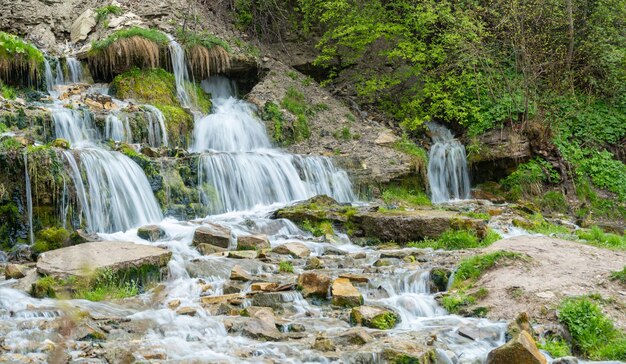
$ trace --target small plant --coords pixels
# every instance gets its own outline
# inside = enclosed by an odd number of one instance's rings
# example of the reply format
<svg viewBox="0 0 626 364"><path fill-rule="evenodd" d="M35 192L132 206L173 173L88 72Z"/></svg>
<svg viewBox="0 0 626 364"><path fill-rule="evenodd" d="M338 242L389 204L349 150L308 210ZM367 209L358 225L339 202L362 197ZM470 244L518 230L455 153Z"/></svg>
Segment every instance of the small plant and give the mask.
<svg viewBox="0 0 626 364"><path fill-rule="evenodd" d="M295 116L296 116L296 121L292 126L294 142L298 142L309 138L311 134L308 121L308 117L314 113L307 105L303 94L293 87L290 87L287 92L280 105L287 110Z"/></svg>
<svg viewBox="0 0 626 364"><path fill-rule="evenodd" d="M424 248L429 247L435 249L453 250L478 248L488 246L494 242L502 238L499 234L489 228L487 233L483 239L478 238L475 232L471 230L463 230L449 229L443 233L436 239L427 239L423 241L409 243L408 246L419 248Z"/></svg>
<svg viewBox="0 0 626 364"><path fill-rule="evenodd" d="M464 215L471 218L486 220L490 220L491 216L490 215L485 213L481 213L470 211L471 212L466 212L462 214Z"/></svg>
<svg viewBox="0 0 626 364"><path fill-rule="evenodd" d="M5 99L12 100L16 98L17 94L16 90L12 87L8 85L6 85L1 82L0 83L0 93Z"/></svg>
<svg viewBox="0 0 626 364"><path fill-rule="evenodd" d="M410 207L425 206L429 206L432 204L428 196L422 191L418 191L414 189L410 189L399 186L389 186L383 190L382 197L383 201L388 205L396 205Z"/></svg>
<svg viewBox="0 0 626 364"><path fill-rule="evenodd" d="M331 222L327 221L316 222L312 222L308 220L304 220L301 225L302 229L309 232L317 237L322 236L330 235L334 235L334 230Z"/></svg>
<svg viewBox="0 0 626 364"><path fill-rule="evenodd" d="M119 6L115 5L108 5L95 9L96 15L96 22L99 23L102 21L106 21L107 20L109 15L120 15L122 14L122 10Z"/></svg>
<svg viewBox="0 0 626 364"><path fill-rule="evenodd" d="M293 273L294 269L292 262L288 261L281 261L279 264L279 272L292 273Z"/></svg>
<svg viewBox="0 0 626 364"><path fill-rule="evenodd" d="M538 343L539 348L546 351L554 358L569 356L571 355L571 350L567 342L563 338L557 337L548 337L543 341Z"/></svg>
<svg viewBox="0 0 626 364"><path fill-rule="evenodd" d="M454 274L454 279L453 288L461 287L465 281L470 280L475 281L486 271L494 267L498 262L506 260L514 260L525 259L523 255L517 253L505 251L497 251L497 252L473 256L465 259L460 263Z"/></svg>
<svg viewBox="0 0 626 364"><path fill-rule="evenodd" d="M624 266L624 268L620 271L613 272L611 275L611 280L615 280L621 283L622 284L626 285L626 266Z"/></svg>
<svg viewBox="0 0 626 364"><path fill-rule="evenodd" d="M63 228L56 228L52 227L43 230L39 232L37 240L34 245L33 248L35 252L40 253L51 250L58 249L64 246L68 243L70 236L69 232Z"/></svg>
<svg viewBox="0 0 626 364"><path fill-rule="evenodd" d="M585 240L589 244L607 248L612 248L616 249L625 250L626 248L626 237L610 233L605 233L600 227L595 226L590 229L581 229L576 232L579 238Z"/></svg>
<svg viewBox="0 0 626 364"><path fill-rule="evenodd" d="M294 71L288 71L287 74L287 76L293 80L297 80L298 78L298 73Z"/></svg>

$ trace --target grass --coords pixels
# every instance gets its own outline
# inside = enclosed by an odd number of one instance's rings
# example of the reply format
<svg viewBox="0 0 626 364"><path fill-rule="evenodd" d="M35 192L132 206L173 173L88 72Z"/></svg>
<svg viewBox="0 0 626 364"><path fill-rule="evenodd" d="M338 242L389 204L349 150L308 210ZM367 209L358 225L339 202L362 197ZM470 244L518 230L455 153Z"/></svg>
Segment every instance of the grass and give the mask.
<svg viewBox="0 0 626 364"><path fill-rule="evenodd" d="M4 99L12 100L17 97L17 91L12 87L8 85L4 84L0 81L0 93Z"/></svg>
<svg viewBox="0 0 626 364"><path fill-rule="evenodd" d="M470 212L464 212L463 215L471 218L485 220L487 221L490 220L491 216L489 214L485 213L480 213L472 211L468 211Z"/></svg>
<svg viewBox="0 0 626 364"><path fill-rule="evenodd" d="M14 35L0 31L0 74L5 82L16 84L28 85L34 83L40 77L41 71L41 67L44 62L44 56L41 51L31 44Z"/></svg>
<svg viewBox="0 0 626 364"><path fill-rule="evenodd" d="M96 22L99 23L102 21L106 21L109 15L120 15L122 14L122 10L119 6L115 5L106 5L108 6L103 6L95 10L96 14Z"/></svg>
<svg viewBox="0 0 626 364"><path fill-rule="evenodd" d="M177 28L177 37L180 42L187 47L192 47L198 45L210 49L218 45L228 52L230 52L230 45L225 41L209 33L205 32L197 32L185 31L181 28Z"/></svg>
<svg viewBox="0 0 626 364"><path fill-rule="evenodd" d="M469 249L485 247L502 238L498 233L490 229L488 231L486 235L483 239L478 238L475 232L471 230L459 230L451 229L446 231L436 239L427 239L423 241L409 243L408 246L418 248L425 248L429 247L435 249L452 250Z"/></svg>
<svg viewBox="0 0 626 364"><path fill-rule="evenodd" d="M414 189L409 189L399 186L390 186L385 188L382 194L383 201L388 205L398 205L404 207L431 206L432 204L428 196L422 191L418 191Z"/></svg>
<svg viewBox="0 0 626 364"><path fill-rule="evenodd" d="M559 337L548 337L542 342L538 342L538 347L546 351L554 358L569 356L571 355L571 349L567 342L563 339Z"/></svg>
<svg viewBox="0 0 626 364"><path fill-rule="evenodd" d="M281 106L290 112L296 117L296 122L292 125L293 133L293 138L294 142L305 140L309 138L311 134L309 124L308 117L315 113L309 107L306 102L304 95L294 87L289 87L285 96L281 102Z"/></svg>
<svg viewBox="0 0 626 364"><path fill-rule="evenodd" d="M309 232L316 237L324 236L329 235L334 235L334 229L332 223L329 221L312 222L308 220L304 220L301 224L302 229Z"/></svg>
<svg viewBox="0 0 626 364"><path fill-rule="evenodd" d="M624 266L624 268L620 271L613 272L610 277L612 279L610 280L615 280L621 283L622 284L626 285L626 266Z"/></svg>
<svg viewBox="0 0 626 364"><path fill-rule="evenodd" d="M166 46L169 41L166 35L155 29L151 29L136 27L131 27L131 28L119 30L115 32L106 38L92 43L92 51L101 51L108 47L118 40L133 37L140 37L153 42L160 46Z"/></svg>
<svg viewBox="0 0 626 364"><path fill-rule="evenodd" d="M594 360L626 360L626 334L617 329L612 322L602 311L600 307L590 299L586 297L578 297L565 299L559 307L559 319L568 329L572 337L572 343L574 351L587 358Z"/></svg>
<svg viewBox="0 0 626 364"><path fill-rule="evenodd" d="M605 248L609 248L622 250L626 250L626 237L615 234L610 233L606 233L600 228L595 226L590 229L582 229L577 231L576 233L579 238L586 241L588 244Z"/></svg>
<svg viewBox="0 0 626 364"><path fill-rule="evenodd" d="M294 269L292 262L288 261L281 261L279 264L279 272L293 273Z"/></svg>
<svg viewBox="0 0 626 364"><path fill-rule="evenodd" d="M441 304L448 312L455 314L461 312L478 301L488 296L488 291L484 288L472 291L473 286L480 276L500 262L521 259L526 259L522 254L504 251L497 251L497 252L473 256L462 260L454 274L451 290L442 297ZM486 312L486 308L478 308L471 312L472 315L483 316Z"/></svg>

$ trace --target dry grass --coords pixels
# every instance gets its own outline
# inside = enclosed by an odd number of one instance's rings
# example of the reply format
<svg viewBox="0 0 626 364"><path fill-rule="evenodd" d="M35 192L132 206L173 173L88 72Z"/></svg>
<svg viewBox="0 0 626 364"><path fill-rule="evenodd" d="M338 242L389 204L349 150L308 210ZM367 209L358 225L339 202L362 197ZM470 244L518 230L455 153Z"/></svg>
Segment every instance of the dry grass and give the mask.
<svg viewBox="0 0 626 364"><path fill-rule="evenodd" d="M209 48L199 45L195 45L186 49L187 57L191 71L196 79L203 79L207 78L211 75L223 72L230 68L230 57L226 49L219 45L215 45Z"/></svg>
<svg viewBox="0 0 626 364"><path fill-rule="evenodd" d="M95 71L99 75L108 78L120 73L133 67L148 68L156 68L160 67L161 61L161 47L153 41L139 36L134 36L127 38L120 38L98 52L89 57L89 64L91 69Z"/></svg>

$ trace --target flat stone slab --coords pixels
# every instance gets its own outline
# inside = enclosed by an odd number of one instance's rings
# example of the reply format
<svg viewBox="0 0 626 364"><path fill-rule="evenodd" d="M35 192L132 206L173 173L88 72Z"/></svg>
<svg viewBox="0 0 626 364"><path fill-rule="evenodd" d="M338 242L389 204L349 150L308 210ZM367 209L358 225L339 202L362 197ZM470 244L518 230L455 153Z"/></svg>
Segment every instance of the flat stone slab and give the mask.
<svg viewBox="0 0 626 364"><path fill-rule="evenodd" d="M171 258L172 253L164 249L147 245L136 244L131 242L115 241L99 241L86 243L50 251L41 254L37 263L37 271L41 274L63 279L69 276L88 276L98 269L110 269L114 272L132 268L138 268L145 265L151 265L159 267L165 266Z"/></svg>

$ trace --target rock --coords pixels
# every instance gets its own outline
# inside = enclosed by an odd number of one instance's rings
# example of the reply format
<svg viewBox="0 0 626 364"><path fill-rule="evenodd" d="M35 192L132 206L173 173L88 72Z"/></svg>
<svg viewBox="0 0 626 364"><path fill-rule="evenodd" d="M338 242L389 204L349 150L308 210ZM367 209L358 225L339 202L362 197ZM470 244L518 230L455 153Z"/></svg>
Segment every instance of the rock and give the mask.
<svg viewBox="0 0 626 364"><path fill-rule="evenodd" d="M287 242L276 247L271 251L278 254L286 255L290 255L295 258L305 258L309 256L311 252L303 243L297 242Z"/></svg>
<svg viewBox="0 0 626 364"><path fill-rule="evenodd" d="M552 364L578 364L579 362L577 358L572 356L566 356L568 357L563 357L555 359L552 362Z"/></svg>
<svg viewBox="0 0 626 364"><path fill-rule="evenodd" d="M111 19L109 21L108 27L114 29L131 26L135 26L142 25L142 21L140 17L135 14L131 12L128 12L118 17L114 17Z"/></svg>
<svg viewBox="0 0 626 364"><path fill-rule="evenodd" d="M195 308L191 307L182 307L175 311L179 315L195 316L197 312L197 311Z"/></svg>
<svg viewBox="0 0 626 364"><path fill-rule="evenodd" d="M348 273L344 273L346 274L341 274L340 273L339 278L346 278L350 280L350 282L355 283L367 283L369 282L369 278L363 275L354 274Z"/></svg>
<svg viewBox="0 0 626 364"><path fill-rule="evenodd" d="M372 265L375 267L383 267L395 265L399 265L398 261L397 259L387 258L381 258L383 259L379 259Z"/></svg>
<svg viewBox="0 0 626 364"><path fill-rule="evenodd" d="M200 298L202 306L206 306L216 304L229 303L231 302L240 300L243 296L241 294L237 293L238 294L229 294L217 296L204 296Z"/></svg>
<svg viewBox="0 0 626 364"><path fill-rule="evenodd" d="M101 241L102 239L96 234L91 234L81 229L79 229L70 235L70 240L73 246L74 245L81 244L89 242Z"/></svg>
<svg viewBox="0 0 626 364"><path fill-rule="evenodd" d="M147 266L154 266L160 268L166 266L170 259L172 253L164 249L151 246L120 241L101 241L97 242L91 242L50 251L41 254L37 263L37 270L40 274L62 279L72 276L81 277L90 277L95 270L108 269L114 273L120 271Z"/></svg>
<svg viewBox="0 0 626 364"><path fill-rule="evenodd" d="M165 231L160 227L156 225L147 225L139 228L137 232L137 236L145 240L152 242L154 242L164 238L166 235Z"/></svg>
<svg viewBox="0 0 626 364"><path fill-rule="evenodd" d="M400 138L394 134L391 130L385 130L380 133L379 134L374 142L379 145L390 145L400 140Z"/></svg>
<svg viewBox="0 0 626 364"><path fill-rule="evenodd" d="M304 297L313 297L326 298L328 294L331 283L331 279L328 275L312 272L306 272L299 275L297 282L297 287L301 290Z"/></svg>
<svg viewBox="0 0 626 364"><path fill-rule="evenodd" d="M241 266L237 265L235 265L231 270L230 278L231 280L240 281L249 281L252 279L249 273L244 270Z"/></svg>
<svg viewBox="0 0 626 364"><path fill-rule="evenodd" d="M263 235L241 235L237 237L237 250L259 250L266 249L270 248L270 244L267 236Z"/></svg>
<svg viewBox="0 0 626 364"><path fill-rule="evenodd" d="M39 47L46 49L49 51L53 50L57 45L57 41L54 34L47 25L40 23L33 28L29 33L28 38Z"/></svg>
<svg viewBox="0 0 626 364"><path fill-rule="evenodd" d="M353 328L349 330L344 332L338 336L333 338L333 340L336 345L345 346L356 345L361 346L368 343L373 341L375 339L370 335L362 328Z"/></svg>
<svg viewBox="0 0 626 364"><path fill-rule="evenodd" d="M272 310L267 307L246 307L246 312L252 319L247 322L243 330L244 335L257 339L276 341L281 340L283 336L276 327L276 319Z"/></svg>
<svg viewBox="0 0 626 364"><path fill-rule="evenodd" d="M435 268L430 271L430 287L431 293L443 292L447 290L449 279L451 275L451 271L447 269L443 268Z"/></svg>
<svg viewBox="0 0 626 364"><path fill-rule="evenodd" d="M255 282L257 283L252 283L250 287L251 291L259 291L270 292L274 291L279 287L279 283L269 282Z"/></svg>
<svg viewBox="0 0 626 364"><path fill-rule="evenodd" d="M226 282L223 286L223 293L225 294L229 294L240 293L242 290L242 285L236 283Z"/></svg>
<svg viewBox="0 0 626 364"><path fill-rule="evenodd" d="M231 231L226 227L216 224L211 223L207 223L199 227L195 230L193 240L193 245L197 246L199 244L208 244L216 246L221 248L228 249L230 244L231 238Z"/></svg>
<svg viewBox="0 0 626 364"><path fill-rule="evenodd" d="M332 340L327 337L323 336L317 336L314 344L312 347L313 349L324 352L333 351L337 350Z"/></svg>
<svg viewBox="0 0 626 364"><path fill-rule="evenodd" d="M70 142L62 138L57 138L52 142L52 146L57 148L64 149L70 149Z"/></svg>
<svg viewBox="0 0 626 364"><path fill-rule="evenodd" d="M515 320L509 323L507 327L506 335L508 340L517 336L523 331L527 331L531 336L533 332L530 322L530 318L527 312L522 312L518 314Z"/></svg>
<svg viewBox="0 0 626 364"><path fill-rule="evenodd" d="M209 255L217 253L222 253L227 251L227 249L218 247L210 244L201 243L196 245L197 250L202 254L205 255Z"/></svg>
<svg viewBox="0 0 626 364"><path fill-rule="evenodd" d="M96 24L96 15L94 11L90 9L86 9L72 24L70 30L70 38L72 43L77 43L77 42L85 40Z"/></svg>
<svg viewBox="0 0 626 364"><path fill-rule="evenodd" d="M161 154L159 151L159 149L152 147L146 146L141 149L141 153L151 158L157 158L161 156Z"/></svg>
<svg viewBox="0 0 626 364"><path fill-rule="evenodd" d="M252 305L256 306L269 307L276 309L282 309L284 303L292 303L296 298L295 294L288 292L262 292L254 295L252 301Z"/></svg>
<svg viewBox="0 0 626 364"><path fill-rule="evenodd" d="M352 307L361 305L363 301L363 298L359 291L352 285L349 279L345 278L338 278L333 281L331 289L332 295L332 304L338 306L343 306Z"/></svg>
<svg viewBox="0 0 626 364"><path fill-rule="evenodd" d="M6 279L20 279L25 277L26 275L26 270L24 266L16 264L8 264L5 268L5 275Z"/></svg>
<svg viewBox="0 0 626 364"><path fill-rule="evenodd" d="M324 263L320 258L316 257L312 257L308 259L306 264L304 268L306 270L320 269L324 268Z"/></svg>
<svg viewBox="0 0 626 364"><path fill-rule="evenodd" d="M181 301L179 299L175 299L168 302L167 304L170 309L174 309L178 308L181 304Z"/></svg>
<svg viewBox="0 0 626 364"><path fill-rule="evenodd" d="M258 256L258 252L253 250L243 250L241 251L232 251L228 252L228 257L234 259L256 259Z"/></svg>
<svg viewBox="0 0 626 364"><path fill-rule="evenodd" d="M508 364L512 363L521 364L546 364L547 361L545 357L538 349L535 342L530 334L526 331L522 331L519 335L503 345L491 351L488 355L486 364Z"/></svg>
<svg viewBox="0 0 626 364"><path fill-rule="evenodd" d="M396 313L390 310L378 307L368 306L360 306L352 309L350 316L351 322L355 323L355 324L377 329L385 330L394 328L397 323L400 319Z"/></svg>

